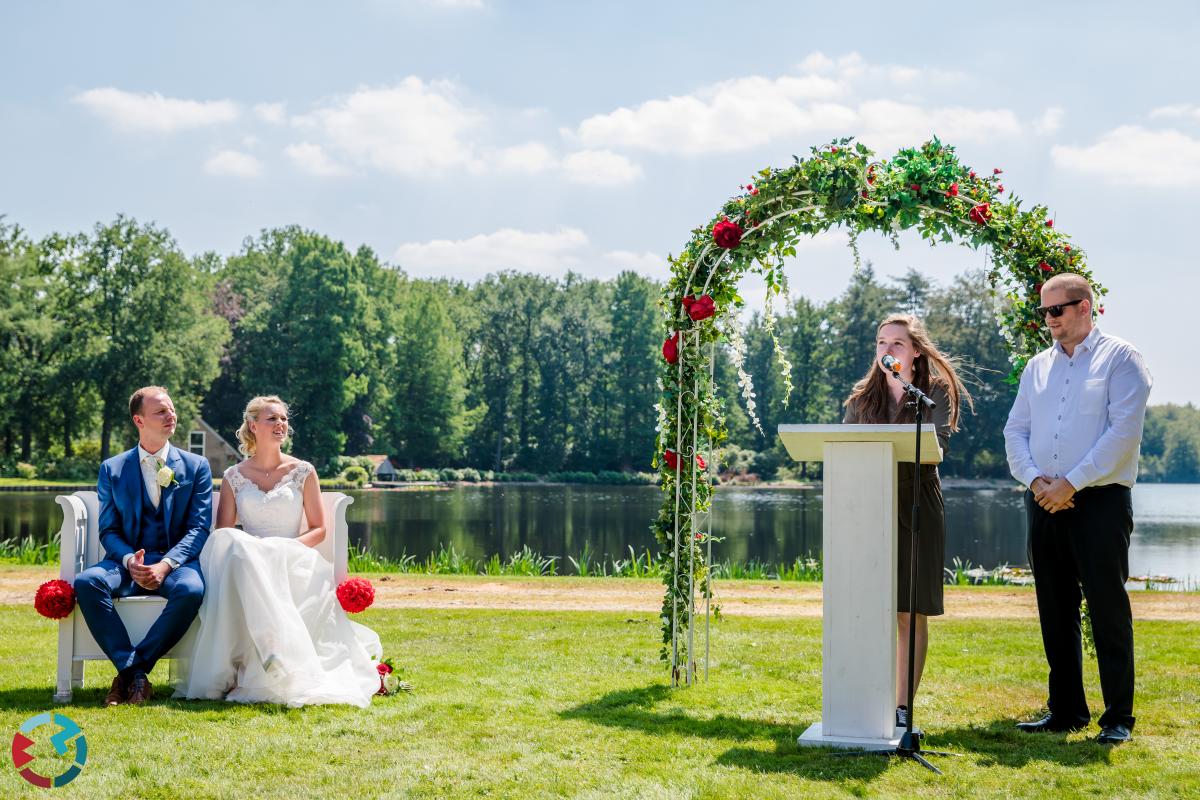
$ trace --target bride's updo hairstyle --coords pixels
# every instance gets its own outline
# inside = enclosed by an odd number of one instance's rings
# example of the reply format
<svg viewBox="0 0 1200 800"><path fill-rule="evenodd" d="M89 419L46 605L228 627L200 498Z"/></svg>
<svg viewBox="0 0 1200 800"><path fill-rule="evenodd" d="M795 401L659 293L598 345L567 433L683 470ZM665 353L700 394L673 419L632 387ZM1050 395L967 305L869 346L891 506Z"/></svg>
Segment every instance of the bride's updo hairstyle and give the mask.
<svg viewBox="0 0 1200 800"><path fill-rule="evenodd" d="M275 395L256 396L247 403L243 413L243 421L236 433L236 437L239 443L238 449L245 457L251 457L255 454L257 446L255 435L250 427L250 423L258 420L258 414L267 404L275 404L281 406L285 413L289 413L288 406L282 399ZM288 437L293 436L293 430L289 423L288 430Z"/></svg>

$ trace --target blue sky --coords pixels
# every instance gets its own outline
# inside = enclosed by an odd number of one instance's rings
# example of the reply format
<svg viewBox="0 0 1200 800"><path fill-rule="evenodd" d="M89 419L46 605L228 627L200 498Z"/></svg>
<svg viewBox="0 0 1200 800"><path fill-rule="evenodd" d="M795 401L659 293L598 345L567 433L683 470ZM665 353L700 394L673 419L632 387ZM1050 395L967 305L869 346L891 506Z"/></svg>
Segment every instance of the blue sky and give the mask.
<svg viewBox="0 0 1200 800"><path fill-rule="evenodd" d="M296 223L375 251L413 274L473 278L500 268L609 277L626 268L662 278L665 259L761 166L780 164L835 136L856 135L883 156L937 134L977 169L1004 168L1008 187L1024 200L1048 204L1060 228L1086 249L1097 278L1111 290L1102 327L1142 348L1157 382L1150 402L1199 402L1200 384L1186 322L1198 292L1194 187L1200 183L1200 12L1193 3L900 4L505 2L501 0L379 0L337 3L8 3L0 7L0 212L33 234L84 230L121 212L168 227L185 251L232 253L260 229ZM832 234L807 242L788 271L794 293L827 300L843 288L853 264L841 236ZM898 253L883 241L865 240L864 253L884 276L913 266L943 281L965 268L984 265L984 255L949 245L933 250L907 237ZM748 281L746 297L761 303L762 288Z"/></svg>

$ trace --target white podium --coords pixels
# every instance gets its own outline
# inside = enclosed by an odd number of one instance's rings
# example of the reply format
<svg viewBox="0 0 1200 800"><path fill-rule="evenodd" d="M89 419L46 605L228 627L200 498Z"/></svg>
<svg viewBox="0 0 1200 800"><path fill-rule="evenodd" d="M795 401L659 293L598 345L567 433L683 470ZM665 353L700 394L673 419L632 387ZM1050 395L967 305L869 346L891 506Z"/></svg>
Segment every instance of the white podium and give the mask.
<svg viewBox="0 0 1200 800"><path fill-rule="evenodd" d="M897 462L915 462L915 425L844 424L840 425L779 425L779 434L790 456L798 461L823 461L823 632L822 717L799 737L799 745L891 750L897 746L904 729L895 727L896 690L897 536L898 508L910 509L911 497L897 497ZM924 424L921 435L921 462L932 465L942 461L934 424Z"/></svg>

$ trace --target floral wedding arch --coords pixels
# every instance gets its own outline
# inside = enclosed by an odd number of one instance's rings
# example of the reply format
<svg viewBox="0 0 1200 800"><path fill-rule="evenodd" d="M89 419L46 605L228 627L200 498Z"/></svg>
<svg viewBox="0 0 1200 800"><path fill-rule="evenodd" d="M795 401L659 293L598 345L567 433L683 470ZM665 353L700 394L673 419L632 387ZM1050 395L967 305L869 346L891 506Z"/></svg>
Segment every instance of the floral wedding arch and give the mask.
<svg viewBox="0 0 1200 800"><path fill-rule="evenodd" d="M1040 204L1022 211L1020 200L1005 193L998 168L981 175L959 162L952 147L934 139L915 149L901 149L891 160L872 160L873 151L847 137L812 150L812 156L783 169L765 168L705 226L696 229L681 255L670 259L672 273L659 302L665 313L655 460L660 472L663 502L653 527L665 558L661 657L671 665L672 683L689 685L697 678L697 596L704 601L704 672L707 676L712 579L711 476L717 468L716 449L726 437L725 421L713 384L715 348L720 339L731 343L740 388L751 420L759 429L751 380L740 363L743 352L734 316L744 303L736 291L740 278L749 271L763 275L768 289L768 328L772 325L770 297L787 291L782 261L795 255L798 240L837 227L847 228L857 263L857 236L871 230L889 236L898 248L897 232L915 227L929 243L955 242L990 251L989 277L1001 336L1007 343L1012 369L1008 379L1016 381L1028 360L1048 344L1037 310L1041 284L1052 275L1070 271L1089 278L1098 297L1107 292L1092 279L1083 252L1073 247ZM783 350L776 345L776 357L783 371L785 392L790 391L790 369Z"/></svg>

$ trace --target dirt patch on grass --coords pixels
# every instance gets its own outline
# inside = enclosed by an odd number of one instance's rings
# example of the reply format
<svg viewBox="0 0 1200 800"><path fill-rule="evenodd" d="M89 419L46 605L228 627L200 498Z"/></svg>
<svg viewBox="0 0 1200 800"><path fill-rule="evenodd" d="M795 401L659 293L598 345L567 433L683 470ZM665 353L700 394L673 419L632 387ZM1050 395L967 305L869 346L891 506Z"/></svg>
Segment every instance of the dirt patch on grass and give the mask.
<svg viewBox="0 0 1200 800"><path fill-rule="evenodd" d="M463 608L550 611L595 611L657 613L661 606L662 584L654 579L585 578L511 578L484 576L403 575L367 575L377 589L376 606L382 608ZM728 581L717 583L717 599L723 614L762 617L816 617L821 615L822 601L820 584L783 582ZM946 587L945 605L948 618L1036 618L1036 604L1032 587ZM1134 591L1129 594L1136 620L1200 621L1200 593L1147 592ZM38 585L56 574L49 567L0 566L0 604L29 605Z"/></svg>

